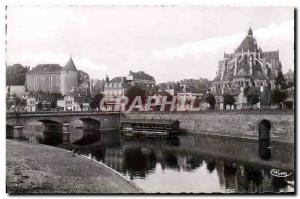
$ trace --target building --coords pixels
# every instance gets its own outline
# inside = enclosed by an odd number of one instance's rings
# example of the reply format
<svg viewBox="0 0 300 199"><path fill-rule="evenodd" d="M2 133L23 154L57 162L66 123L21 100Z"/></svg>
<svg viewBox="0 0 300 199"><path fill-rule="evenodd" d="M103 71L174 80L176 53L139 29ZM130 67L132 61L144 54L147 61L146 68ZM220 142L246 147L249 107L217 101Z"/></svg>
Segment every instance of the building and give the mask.
<svg viewBox="0 0 300 199"><path fill-rule="evenodd" d="M35 112L36 110L36 108L37 102L35 97L28 97L26 100L26 105L25 110L28 112Z"/></svg>
<svg viewBox="0 0 300 199"><path fill-rule="evenodd" d="M127 91L130 86L129 82L126 79L126 77L116 77L107 83L105 83L104 89L104 93L106 97L111 98L121 97L125 95L126 95Z"/></svg>
<svg viewBox="0 0 300 199"><path fill-rule="evenodd" d="M90 82L90 92L91 96L95 96L95 95L104 93L104 89L106 81L105 80L91 79ZM108 80L107 82L109 82Z"/></svg>
<svg viewBox="0 0 300 199"><path fill-rule="evenodd" d="M147 74L143 71L134 72L130 71L128 77L127 75L127 80L130 85L133 86L137 86L141 88L146 91L146 95L150 96L155 94L156 90L156 82L153 76Z"/></svg>
<svg viewBox="0 0 300 199"><path fill-rule="evenodd" d="M72 58L70 58L66 65L63 67L57 64L40 64L30 70L26 75L26 82L25 82L27 90L34 92L41 91L51 93L60 93L65 96L74 87L78 87L78 82L79 74L74 63Z"/></svg>
<svg viewBox="0 0 300 199"><path fill-rule="evenodd" d="M222 100L219 99L225 94L229 94L233 93L237 100L236 101L242 103L245 101L239 94L247 87L254 87L260 89L261 87L268 88L270 87L273 91L276 87L276 79L282 71L282 67L281 63L279 59L279 50L276 51L264 52L262 50L258 45L253 35L252 29L250 27L246 36L239 46L230 54L224 53L224 59L218 62L218 70L215 78L212 82L211 93L217 98L218 98L216 106L221 107Z"/></svg>
<svg viewBox="0 0 300 199"><path fill-rule="evenodd" d="M64 111L80 111L80 106L79 104L75 102L75 100L73 96L65 96L64 99Z"/></svg>
<svg viewBox="0 0 300 199"><path fill-rule="evenodd" d="M74 87L76 88L72 88L71 92L70 92L64 96L63 101L62 99L58 99L57 102L57 107L64 110L65 111L90 111L90 106L88 102L88 97L86 92L87 92L84 88L78 89L81 87Z"/></svg>
<svg viewBox="0 0 300 199"><path fill-rule="evenodd" d="M115 77L110 81L105 83L104 90L104 94L107 100L106 101L106 106L107 110L113 110L113 108L117 103L121 103L122 102L117 102L117 99L122 97L126 95L128 88L129 90L130 85L128 81L127 82L126 77ZM120 105L124 108L121 109L124 110L125 108L125 106Z"/></svg>
<svg viewBox="0 0 300 199"><path fill-rule="evenodd" d="M245 85L258 87L271 85L272 90L275 89L275 80L278 75L281 71L282 67L279 58L279 50L276 51L264 52L262 50L257 44L256 40L253 35L252 29L249 27L248 33L237 49L235 49L233 53L229 54L224 53L224 59L218 63L218 70L211 89L212 93L215 93L225 88L232 88L241 87Z"/></svg>

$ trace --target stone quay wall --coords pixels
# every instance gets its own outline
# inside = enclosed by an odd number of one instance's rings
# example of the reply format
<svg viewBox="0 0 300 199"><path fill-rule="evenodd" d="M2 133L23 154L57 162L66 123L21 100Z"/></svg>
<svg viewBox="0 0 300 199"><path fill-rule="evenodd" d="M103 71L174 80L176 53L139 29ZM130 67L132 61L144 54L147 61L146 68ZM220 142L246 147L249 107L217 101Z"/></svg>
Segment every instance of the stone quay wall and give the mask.
<svg viewBox="0 0 300 199"><path fill-rule="evenodd" d="M266 110L262 111L213 111L191 112L133 112L124 114L124 117L134 119L155 119L180 120L180 128L191 133L198 133L243 138L258 139L258 124L264 119L269 120L271 124L271 140L276 141L294 143L294 112L292 111Z"/></svg>

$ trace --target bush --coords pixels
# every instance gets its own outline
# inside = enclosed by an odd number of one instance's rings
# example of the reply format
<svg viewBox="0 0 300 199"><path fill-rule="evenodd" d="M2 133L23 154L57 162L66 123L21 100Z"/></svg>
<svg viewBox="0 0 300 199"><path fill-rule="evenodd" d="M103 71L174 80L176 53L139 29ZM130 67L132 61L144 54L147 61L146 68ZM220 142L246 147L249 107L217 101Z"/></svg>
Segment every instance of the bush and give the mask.
<svg viewBox="0 0 300 199"><path fill-rule="evenodd" d="M211 109L215 109L215 107L216 101L214 95L213 97L213 93L212 95L211 93L207 95L205 99L205 101L209 104Z"/></svg>
<svg viewBox="0 0 300 199"><path fill-rule="evenodd" d="M231 105L235 105L234 104L236 100L235 99L232 95L226 94L223 96L224 100L224 106L228 105L227 104Z"/></svg>
<svg viewBox="0 0 300 199"><path fill-rule="evenodd" d="M273 91L272 94L272 103L277 104L278 104L283 101L287 98L287 94L286 93L281 91L277 89Z"/></svg>

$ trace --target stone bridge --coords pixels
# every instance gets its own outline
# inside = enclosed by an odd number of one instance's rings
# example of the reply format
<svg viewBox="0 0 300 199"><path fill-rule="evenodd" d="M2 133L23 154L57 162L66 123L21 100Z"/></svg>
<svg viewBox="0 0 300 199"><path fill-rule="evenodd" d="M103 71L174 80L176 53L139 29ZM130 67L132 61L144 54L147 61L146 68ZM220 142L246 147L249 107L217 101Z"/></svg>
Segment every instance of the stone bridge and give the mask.
<svg viewBox="0 0 300 199"><path fill-rule="evenodd" d="M63 132L70 132L70 123L76 120L81 120L83 123L83 128L86 129L90 128L97 129L107 129L118 128L120 117L120 112L32 112L28 113L6 113L6 121L7 133L12 137L21 137L22 133L23 126L34 121L38 121L42 122L46 129L48 126L55 125L62 126Z"/></svg>

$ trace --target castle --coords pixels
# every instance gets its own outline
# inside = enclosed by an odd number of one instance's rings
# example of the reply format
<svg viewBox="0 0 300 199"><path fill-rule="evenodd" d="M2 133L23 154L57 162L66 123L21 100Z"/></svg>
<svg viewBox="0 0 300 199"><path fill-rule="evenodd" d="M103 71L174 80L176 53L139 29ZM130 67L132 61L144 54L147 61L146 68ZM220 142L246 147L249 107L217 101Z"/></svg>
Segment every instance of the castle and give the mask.
<svg viewBox="0 0 300 199"><path fill-rule="evenodd" d="M218 63L218 70L215 78L212 83L211 93L218 95L223 95L225 90L239 89L243 87L249 86L256 87L267 86L271 86L272 91L276 88L275 81L281 71L282 67L279 58L279 50L276 51L264 52L262 50L257 44L256 40L253 36L253 33L250 27L246 36L237 49L234 50L234 53L228 54L224 53L224 59Z"/></svg>
<svg viewBox="0 0 300 199"><path fill-rule="evenodd" d="M73 61L72 56L63 68L57 64L40 64L30 70L26 75L26 82L25 84L28 91L34 92L41 91L51 93L60 93L64 95L68 94L73 88L78 87L79 81L79 73Z"/></svg>

